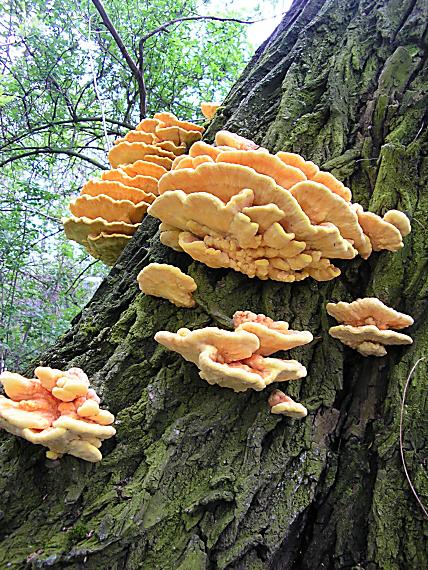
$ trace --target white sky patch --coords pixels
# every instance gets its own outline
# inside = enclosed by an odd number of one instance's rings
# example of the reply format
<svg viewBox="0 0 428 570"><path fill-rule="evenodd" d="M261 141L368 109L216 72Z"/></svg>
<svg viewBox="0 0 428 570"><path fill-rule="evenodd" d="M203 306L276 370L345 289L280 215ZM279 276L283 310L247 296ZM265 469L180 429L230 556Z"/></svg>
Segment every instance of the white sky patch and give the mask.
<svg viewBox="0 0 428 570"><path fill-rule="evenodd" d="M255 50L270 36L281 21L285 12L289 10L293 0L226 0L222 5L222 10L233 12L240 15L238 17L244 19L263 19L263 21L246 26L248 40ZM201 6L198 12L202 15L217 15L218 1L213 0ZM253 15L259 13L259 15Z"/></svg>

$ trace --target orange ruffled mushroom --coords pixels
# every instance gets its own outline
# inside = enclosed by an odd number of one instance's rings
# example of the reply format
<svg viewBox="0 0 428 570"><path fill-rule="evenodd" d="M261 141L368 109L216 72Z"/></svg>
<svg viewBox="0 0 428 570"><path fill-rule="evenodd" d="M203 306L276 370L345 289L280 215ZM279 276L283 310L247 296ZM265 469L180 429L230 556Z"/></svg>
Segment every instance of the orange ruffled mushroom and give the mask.
<svg viewBox="0 0 428 570"><path fill-rule="evenodd" d="M360 204L353 204L353 207L358 217L358 221L364 232L369 238L374 251L386 250L396 252L404 246L402 238L409 234L411 230L410 222L405 214L396 210L391 210L385 213L383 218L371 212L364 211Z"/></svg>
<svg viewBox="0 0 428 570"><path fill-rule="evenodd" d="M349 259L358 254L349 241L342 237L338 228L331 223L313 224L289 191L277 185L271 177L256 173L252 168L240 165L221 163L204 163L193 169L174 170L162 177L159 183L159 196L147 212L172 228L181 229L179 246L194 258L212 267L229 267L253 277L290 281L303 279L311 275L320 280L328 280L340 273L329 261L330 257Z"/></svg>
<svg viewBox="0 0 428 570"><path fill-rule="evenodd" d="M116 141L114 146L109 153L109 159L113 169L101 173L101 179L91 179L83 187L80 196L71 201L70 209L73 216L64 218L63 222L67 237L84 245L91 255L109 265L114 264L142 220L149 206L158 192L158 179L170 169L176 157L184 154L188 144L201 138L203 128L184 121L180 121L170 113L158 113L154 118L141 121L138 126Z"/></svg>
<svg viewBox="0 0 428 570"><path fill-rule="evenodd" d="M35 371L36 378L28 379L18 374L5 372L0 375L0 380L8 397L0 396L0 427L13 434L22 437L30 442L43 445L49 449L46 455L50 459L56 459L67 453L91 462L98 462L103 458L99 449L103 440L112 437L116 433L112 425L115 417L106 410L101 410L99 406L100 400L95 391L89 388L89 381L85 373L80 368L72 368L66 372L46 367L38 367Z"/></svg>
<svg viewBox="0 0 428 570"><path fill-rule="evenodd" d="M386 354L385 345L393 345L412 344L412 337L387 329L392 328L399 329L407 327L414 323L412 317L394 310L384 304L376 298L365 298L349 303L342 302L336 303L328 303L326 307L328 313L341 323L346 323L329 329L329 335L356 350L365 356L382 356Z"/></svg>
<svg viewBox="0 0 428 570"><path fill-rule="evenodd" d="M193 278L185 274L178 268L167 264L151 263L138 274L137 279L141 291L146 294L167 299L176 306L190 308L194 307L196 303L191 294L198 288Z"/></svg>
<svg viewBox="0 0 428 570"><path fill-rule="evenodd" d="M231 332L212 327L193 331L186 329L181 329L176 333L161 331L155 334L155 340L169 349L179 353L187 360L196 364L200 370L199 375L210 384L215 384L232 389L236 392L246 391L249 387L257 391L262 390L271 383L301 378L306 376L306 369L298 362L294 360L282 360L274 358L265 358L255 352L261 347L257 336L244 330Z"/></svg>
<svg viewBox="0 0 428 570"><path fill-rule="evenodd" d="M259 148L259 145L258 145L252 141L234 133L225 130L221 130L216 133L215 140L217 146L229 146L239 150L255 150Z"/></svg>
<svg viewBox="0 0 428 570"><path fill-rule="evenodd" d="M163 176L158 185L159 195L147 212L161 220L161 242L178 251L185 251L194 259L214 268L231 268L252 277L289 282L299 281L308 277L321 281L332 279L340 275L340 270L332 264L332 259L352 259L359 254L366 260L373 250L388 249L395 252L402 244L402 237L410 231L410 225L405 215L395 210L388 212L383 218L362 210L359 205L350 204L351 192L330 173L320 171L315 164L294 153L281 152L272 155L249 140L227 131L220 131L216 136L217 147L198 140L192 147L188 156L178 157L174 162L173 170Z"/></svg>
<svg viewBox="0 0 428 570"><path fill-rule="evenodd" d="M340 325L329 328L329 334L334 338L338 339L344 344L356 350L364 356L382 356L387 353L384 346L389 345L405 345L412 344L413 340L407 335L390 330L381 330L373 325L366 325L355 327L348 325Z"/></svg>

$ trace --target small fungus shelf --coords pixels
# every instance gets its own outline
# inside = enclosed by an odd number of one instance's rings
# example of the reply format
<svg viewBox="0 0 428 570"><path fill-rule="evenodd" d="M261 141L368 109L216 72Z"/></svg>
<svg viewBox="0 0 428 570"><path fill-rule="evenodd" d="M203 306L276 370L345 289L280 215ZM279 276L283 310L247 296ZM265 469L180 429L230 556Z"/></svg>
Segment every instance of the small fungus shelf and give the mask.
<svg viewBox="0 0 428 570"><path fill-rule="evenodd" d="M356 350L364 356L384 356L386 352L385 345L405 345L412 344L412 338L406 335L389 329L401 329L411 326L414 322L411 316L399 312L389 307L376 298L363 298L350 303L342 302L326 304L327 313L343 324L329 328L329 333L332 337L338 339L344 344Z"/></svg>

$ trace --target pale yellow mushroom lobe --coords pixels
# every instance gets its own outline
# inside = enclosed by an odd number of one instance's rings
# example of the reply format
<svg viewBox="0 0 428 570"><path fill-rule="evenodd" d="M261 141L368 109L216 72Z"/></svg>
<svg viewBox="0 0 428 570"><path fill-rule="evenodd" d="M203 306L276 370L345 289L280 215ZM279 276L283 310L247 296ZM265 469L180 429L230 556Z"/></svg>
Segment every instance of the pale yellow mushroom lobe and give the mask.
<svg viewBox="0 0 428 570"><path fill-rule="evenodd" d="M328 303L326 307L328 313L342 324L330 328L329 333L332 337L338 339L344 344L356 350L364 356L383 356L387 353L384 347L388 345L403 345L412 344L413 340L408 336L388 328L401 329L413 325L413 319L408 315L399 312L389 307L376 298L366 298L357 300L351 303L342 302L334 303Z"/></svg>
<svg viewBox="0 0 428 570"><path fill-rule="evenodd" d="M193 278L185 274L178 268L167 264L151 263L138 274L137 278L141 291L148 295L166 299L177 306L190 308L194 307L196 303L191 294L198 288Z"/></svg>

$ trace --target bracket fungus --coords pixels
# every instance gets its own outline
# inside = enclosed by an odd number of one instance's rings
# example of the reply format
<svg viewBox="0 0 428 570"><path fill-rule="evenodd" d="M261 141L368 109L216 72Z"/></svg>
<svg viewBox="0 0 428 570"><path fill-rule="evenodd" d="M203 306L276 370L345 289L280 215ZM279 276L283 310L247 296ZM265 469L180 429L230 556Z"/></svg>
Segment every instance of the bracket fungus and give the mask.
<svg viewBox="0 0 428 570"><path fill-rule="evenodd" d="M287 350L310 343L313 339L313 335L308 331L296 331L290 330L287 322L283 321L275 321L268 317L262 314L256 314L249 311L237 311L233 316L233 323L236 331L243 330L253 333L258 337L260 345L255 353L264 356L268 356L280 350Z"/></svg>
<svg viewBox="0 0 428 570"><path fill-rule="evenodd" d="M268 403L273 414L279 414L294 418L302 418L307 416L307 409L301 404L295 401L280 390L276 389L270 395L268 399Z"/></svg>
<svg viewBox="0 0 428 570"><path fill-rule="evenodd" d="M161 242L178 251L184 251L194 259L214 268L231 268L252 277L288 282L299 281L308 277L321 281L327 281L340 275L340 270L332 264L334 259L350 260L359 255L366 260L373 251L385 250L396 251L403 246L402 237L410 232L410 224L405 214L392 209L382 218L364 210L360 205L351 203L351 191L330 173L321 171L315 164L294 153L282 152L273 155L250 140L228 131L219 131L216 136L216 146L198 140L191 148L189 154L176 158L172 169L159 180L157 197L148 209L149 214L161 220Z"/></svg>
<svg viewBox="0 0 428 570"><path fill-rule="evenodd" d="M187 360L199 366L199 376L210 384L216 384L240 392L250 389L260 391L273 382L282 382L305 377L307 373L305 367L295 360L287 360L266 357L273 352L290 348L290 344L285 323L275 322L267 317L246 311L235 313L234 318L235 331L231 332L214 327L209 327L193 331L183 328L176 333L160 331L155 336L155 341L180 354ZM309 332L305 339L292 346L313 340ZM251 331L243 328L246 324L255 326ZM288 331L291 335L296 331Z"/></svg>
<svg viewBox="0 0 428 570"><path fill-rule="evenodd" d="M100 400L95 391L89 387L89 379L80 368L71 368L67 372L46 367L37 367L35 371L35 379L29 379L15 373L3 372L0 376L0 380L7 397L0 395L0 427L35 444L40 444L50 449L46 454L49 459L58 459L64 454L69 454L91 462L99 462L102 458L100 448L103 440L112 437L117 432L111 425L115 418L109 411L100 409Z"/></svg>
<svg viewBox="0 0 428 570"><path fill-rule="evenodd" d="M149 206L158 194L158 181L172 166L175 159L186 152L188 144L200 139L204 129L197 125L179 120L170 113L157 113L153 119L144 119L135 129L130 131L122 138L116 140L114 146L109 153L109 160L113 168L102 173L100 179L92 178L84 184L78 197L72 200L69 207L72 215L62 219L67 237L83 245L91 255L109 265L113 265L136 230L143 219Z"/></svg>
<svg viewBox="0 0 428 570"><path fill-rule="evenodd" d="M196 306L196 302L193 298L192 293L198 288L193 278L185 274L178 268L168 264L150 263L138 274L137 279L141 291L146 294L166 299L178 307L182 307L191 308Z"/></svg>
<svg viewBox="0 0 428 570"><path fill-rule="evenodd" d="M371 212L365 212L360 204L354 203L353 207L358 217L358 221L364 232L369 238L374 251L388 250L393 252L397 251L403 247L403 243L402 238L408 235L411 230L410 222L407 216L402 212L395 210L391 210L386 212L383 218Z"/></svg>
<svg viewBox="0 0 428 570"><path fill-rule="evenodd" d="M202 102L200 106L202 114L203 114L206 119L211 120L214 116L216 112L221 105L221 103L211 102Z"/></svg>
<svg viewBox="0 0 428 570"><path fill-rule="evenodd" d="M414 321L410 316L399 312L389 307L376 298L363 298L350 303L343 302L326 304L326 309L329 315L333 316L341 324L330 328L329 333L332 337L338 339L344 344L356 350L364 356L384 356L386 352L385 345L405 345L412 344L413 340L408 336L390 329L401 329L412 325Z"/></svg>

